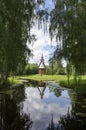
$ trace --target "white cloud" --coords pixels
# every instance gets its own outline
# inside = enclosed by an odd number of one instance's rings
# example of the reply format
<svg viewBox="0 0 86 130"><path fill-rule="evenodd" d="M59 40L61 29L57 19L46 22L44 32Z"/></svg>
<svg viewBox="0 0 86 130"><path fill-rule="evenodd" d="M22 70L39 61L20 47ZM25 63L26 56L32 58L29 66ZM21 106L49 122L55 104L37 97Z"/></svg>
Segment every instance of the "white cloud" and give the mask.
<svg viewBox="0 0 86 130"><path fill-rule="evenodd" d="M43 27L42 29L38 29L37 25L33 27L31 31L32 34L35 34L37 39L34 43L34 44L28 46L31 48L33 55L33 57L31 57L29 62L31 63L35 63L39 64L42 53L43 54L45 62L45 64L48 64L48 61L51 54L54 50L54 48L56 45L55 41L54 39L53 43L51 47L51 40L49 36L49 33L48 32L44 33Z"/></svg>
<svg viewBox="0 0 86 130"><path fill-rule="evenodd" d="M31 31L32 34L35 34L37 39L34 43L35 44L28 46L34 51L32 51L34 56L32 57L34 58L31 57L29 62L32 63L37 63L37 65L40 61L41 55L43 54L45 60L45 64L48 64L48 61L51 54L54 50L54 48L56 45L55 38L52 43L52 48L51 45L51 40L49 36L49 32L48 29L49 31L49 23L47 23L47 31L48 31L47 33L46 31L44 35L44 29L42 26L42 30L41 28L39 31L38 26L39 25L35 24ZM45 7L43 7L49 10L47 11L51 11L54 7L54 2L51 1L53 0L46 0L45 3Z"/></svg>

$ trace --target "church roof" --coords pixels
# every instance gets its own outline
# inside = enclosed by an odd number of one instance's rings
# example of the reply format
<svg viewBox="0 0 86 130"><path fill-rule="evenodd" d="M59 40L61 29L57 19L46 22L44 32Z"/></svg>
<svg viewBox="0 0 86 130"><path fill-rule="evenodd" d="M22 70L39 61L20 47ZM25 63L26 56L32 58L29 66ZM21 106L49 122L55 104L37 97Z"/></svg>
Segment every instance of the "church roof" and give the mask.
<svg viewBox="0 0 86 130"><path fill-rule="evenodd" d="M39 65L39 69L45 69L45 66L43 62L42 61Z"/></svg>
<svg viewBox="0 0 86 130"><path fill-rule="evenodd" d="M45 69L45 66L43 56L42 56L40 61L39 68L40 69Z"/></svg>

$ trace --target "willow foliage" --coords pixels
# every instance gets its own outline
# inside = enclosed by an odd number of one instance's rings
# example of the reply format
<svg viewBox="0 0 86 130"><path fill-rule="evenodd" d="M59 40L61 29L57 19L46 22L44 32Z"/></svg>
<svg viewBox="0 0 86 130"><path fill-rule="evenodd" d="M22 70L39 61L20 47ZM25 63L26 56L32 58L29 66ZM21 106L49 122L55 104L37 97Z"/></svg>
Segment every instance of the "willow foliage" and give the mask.
<svg viewBox="0 0 86 130"><path fill-rule="evenodd" d="M30 31L32 26L34 22L40 15L38 15L38 11L41 9L39 7L42 3L43 5L43 0L0 0L0 68L1 78L1 82L3 82L7 79L8 75L12 72L13 73L15 72L19 63L24 62L26 61L26 57L29 57L31 53L31 51L27 46L27 40L28 42L29 43L35 39L34 35L31 35Z"/></svg>
<svg viewBox="0 0 86 130"><path fill-rule="evenodd" d="M57 42L58 45L58 40L58 38L61 42L59 49L59 50L60 51L55 51L54 55L57 55L65 58L67 62L68 63L72 63L72 66L73 64L75 68L77 73L81 74L84 73L84 69L86 66L86 33L86 1L84 0L75 0L77 1L71 0L57 0L55 5L55 9L53 9L51 13L51 17L50 32L51 38L56 37ZM57 46L56 50L58 50L58 46L57 44Z"/></svg>

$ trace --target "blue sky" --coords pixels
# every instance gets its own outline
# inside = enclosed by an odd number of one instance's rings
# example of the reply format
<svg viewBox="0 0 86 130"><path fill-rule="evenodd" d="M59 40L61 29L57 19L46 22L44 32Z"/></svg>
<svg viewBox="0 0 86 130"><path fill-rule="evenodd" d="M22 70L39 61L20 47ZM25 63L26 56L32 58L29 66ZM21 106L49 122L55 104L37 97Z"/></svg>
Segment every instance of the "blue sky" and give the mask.
<svg viewBox="0 0 86 130"><path fill-rule="evenodd" d="M44 29L43 28L39 30L37 25L34 25L34 26L31 31L32 34L35 34L37 39L34 43L35 44L30 45L31 50L32 48L33 57L31 57L29 62L31 63L35 63L39 64L42 53L43 54L45 62L45 64L48 64L49 57L50 57L54 50L56 45L55 39L54 39L51 47L51 40L49 34L49 32L45 32L44 34ZM47 7L50 11L54 6L54 3L52 3L52 0L46 0L45 7L46 9ZM48 25L47 27L49 27L49 22Z"/></svg>

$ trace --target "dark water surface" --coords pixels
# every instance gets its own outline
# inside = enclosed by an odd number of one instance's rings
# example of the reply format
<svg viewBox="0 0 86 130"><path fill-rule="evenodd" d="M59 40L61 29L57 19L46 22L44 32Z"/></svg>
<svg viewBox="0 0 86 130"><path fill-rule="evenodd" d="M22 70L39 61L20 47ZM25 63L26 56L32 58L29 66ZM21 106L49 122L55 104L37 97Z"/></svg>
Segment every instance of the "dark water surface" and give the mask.
<svg viewBox="0 0 86 130"><path fill-rule="evenodd" d="M45 83L41 81L39 82L34 82L36 81L32 82L28 82L30 83L24 86L26 87L20 87L7 91L1 91L0 94L0 130L64 130L74 130L78 129L82 130L86 130L86 94L77 93L77 95L73 90L69 89L63 88L57 85L54 81Z"/></svg>

